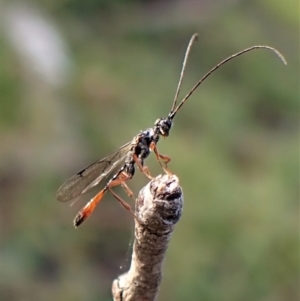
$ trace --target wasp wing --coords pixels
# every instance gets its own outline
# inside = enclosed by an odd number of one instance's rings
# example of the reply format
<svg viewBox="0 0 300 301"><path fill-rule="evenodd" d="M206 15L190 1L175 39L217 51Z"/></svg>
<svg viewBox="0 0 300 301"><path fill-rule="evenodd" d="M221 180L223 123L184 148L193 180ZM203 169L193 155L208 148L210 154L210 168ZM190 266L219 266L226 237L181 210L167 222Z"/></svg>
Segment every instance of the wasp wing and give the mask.
<svg viewBox="0 0 300 301"><path fill-rule="evenodd" d="M131 147L131 141L121 147L110 155L90 165L74 175L61 186L58 190L56 196L57 200L61 202L67 202L75 198L84 193L85 193L93 187L97 185L110 173L115 169L122 160L124 160L127 154Z"/></svg>

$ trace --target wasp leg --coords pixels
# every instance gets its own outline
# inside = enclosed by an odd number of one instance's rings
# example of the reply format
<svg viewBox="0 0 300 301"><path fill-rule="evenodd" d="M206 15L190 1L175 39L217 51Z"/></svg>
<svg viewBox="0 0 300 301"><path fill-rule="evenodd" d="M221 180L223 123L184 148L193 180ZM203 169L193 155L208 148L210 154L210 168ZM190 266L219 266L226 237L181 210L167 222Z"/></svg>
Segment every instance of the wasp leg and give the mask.
<svg viewBox="0 0 300 301"><path fill-rule="evenodd" d="M171 158L165 155L160 154L158 151L156 144L153 141L150 145L151 150L153 150L160 165L167 175L172 175L172 172L167 168L167 164L171 161ZM162 165L161 160L163 161L165 166Z"/></svg>
<svg viewBox="0 0 300 301"><path fill-rule="evenodd" d="M133 192L131 190L124 181L122 184L121 184L124 189L130 198L131 197L134 201L135 199L133 195Z"/></svg>
<svg viewBox="0 0 300 301"><path fill-rule="evenodd" d="M146 166L142 166L142 165L138 159L138 158L134 153L133 158L134 160L141 172L145 174L146 175L148 179L152 180L153 178L150 173L149 168Z"/></svg>
<svg viewBox="0 0 300 301"><path fill-rule="evenodd" d="M117 177L108 183L106 187L116 199L123 207L124 208L129 211L140 224L142 224L138 217L135 214L132 210L130 205L114 192L111 188L115 186L121 185L124 188L128 195L134 199L133 197L133 193L129 188L125 182L129 180L133 177L129 175L126 172L122 171Z"/></svg>
<svg viewBox="0 0 300 301"><path fill-rule="evenodd" d="M140 220L135 214L132 210L130 205L126 202L120 197L109 187L108 188L109 190L116 199L121 205L121 206L127 210L132 214L139 224L142 224Z"/></svg>

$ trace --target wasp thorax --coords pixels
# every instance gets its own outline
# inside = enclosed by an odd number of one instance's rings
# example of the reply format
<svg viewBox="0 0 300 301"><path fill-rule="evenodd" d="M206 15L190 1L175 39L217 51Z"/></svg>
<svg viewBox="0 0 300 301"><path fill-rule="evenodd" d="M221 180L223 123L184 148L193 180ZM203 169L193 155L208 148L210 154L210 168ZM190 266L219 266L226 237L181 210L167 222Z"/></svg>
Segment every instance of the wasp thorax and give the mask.
<svg viewBox="0 0 300 301"><path fill-rule="evenodd" d="M158 131L158 133L164 137L167 137L171 128L172 124L172 120L168 118L161 118L156 120L154 125Z"/></svg>

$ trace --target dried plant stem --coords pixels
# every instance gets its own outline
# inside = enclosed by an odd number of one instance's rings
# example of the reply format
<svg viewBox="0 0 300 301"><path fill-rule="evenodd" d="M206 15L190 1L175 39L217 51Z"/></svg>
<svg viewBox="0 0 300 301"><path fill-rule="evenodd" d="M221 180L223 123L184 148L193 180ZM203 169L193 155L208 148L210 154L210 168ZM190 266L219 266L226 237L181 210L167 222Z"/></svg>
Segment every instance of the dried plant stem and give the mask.
<svg viewBox="0 0 300 301"><path fill-rule="evenodd" d="M183 200L182 191L179 186L178 179L175 175L163 175L154 179L140 191L136 204L136 216L140 219L140 223L136 222L135 227L135 237L131 265L129 271L113 281L112 290L114 301L151 301L155 300L162 277L162 266L169 241L175 225L180 218L182 212Z"/></svg>

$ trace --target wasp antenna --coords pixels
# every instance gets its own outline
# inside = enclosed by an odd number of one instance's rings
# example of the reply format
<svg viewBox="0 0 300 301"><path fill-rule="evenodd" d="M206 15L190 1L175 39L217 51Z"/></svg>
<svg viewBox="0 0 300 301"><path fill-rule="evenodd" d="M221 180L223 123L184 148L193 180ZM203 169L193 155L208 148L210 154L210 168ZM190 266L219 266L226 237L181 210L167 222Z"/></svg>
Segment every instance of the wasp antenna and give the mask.
<svg viewBox="0 0 300 301"><path fill-rule="evenodd" d="M171 112L172 113L176 105L177 101L181 86L184 74L186 67L187 60L192 46L195 41L197 40L198 34L196 33L194 34L193 34L189 42L187 49L185 53L184 59L181 72L180 75L180 77L175 95L172 107Z"/></svg>
<svg viewBox="0 0 300 301"><path fill-rule="evenodd" d="M207 77L208 77L215 71L220 67L231 60L247 52L249 52L256 49L264 49L272 51L273 51L286 66L287 62L283 55L276 49L272 47L263 45L254 45L256 46L249 47L228 57L219 63L215 66L201 78L185 97L183 99L180 103L175 109L173 107L169 116L172 120L173 119L177 112L193 93Z"/></svg>

